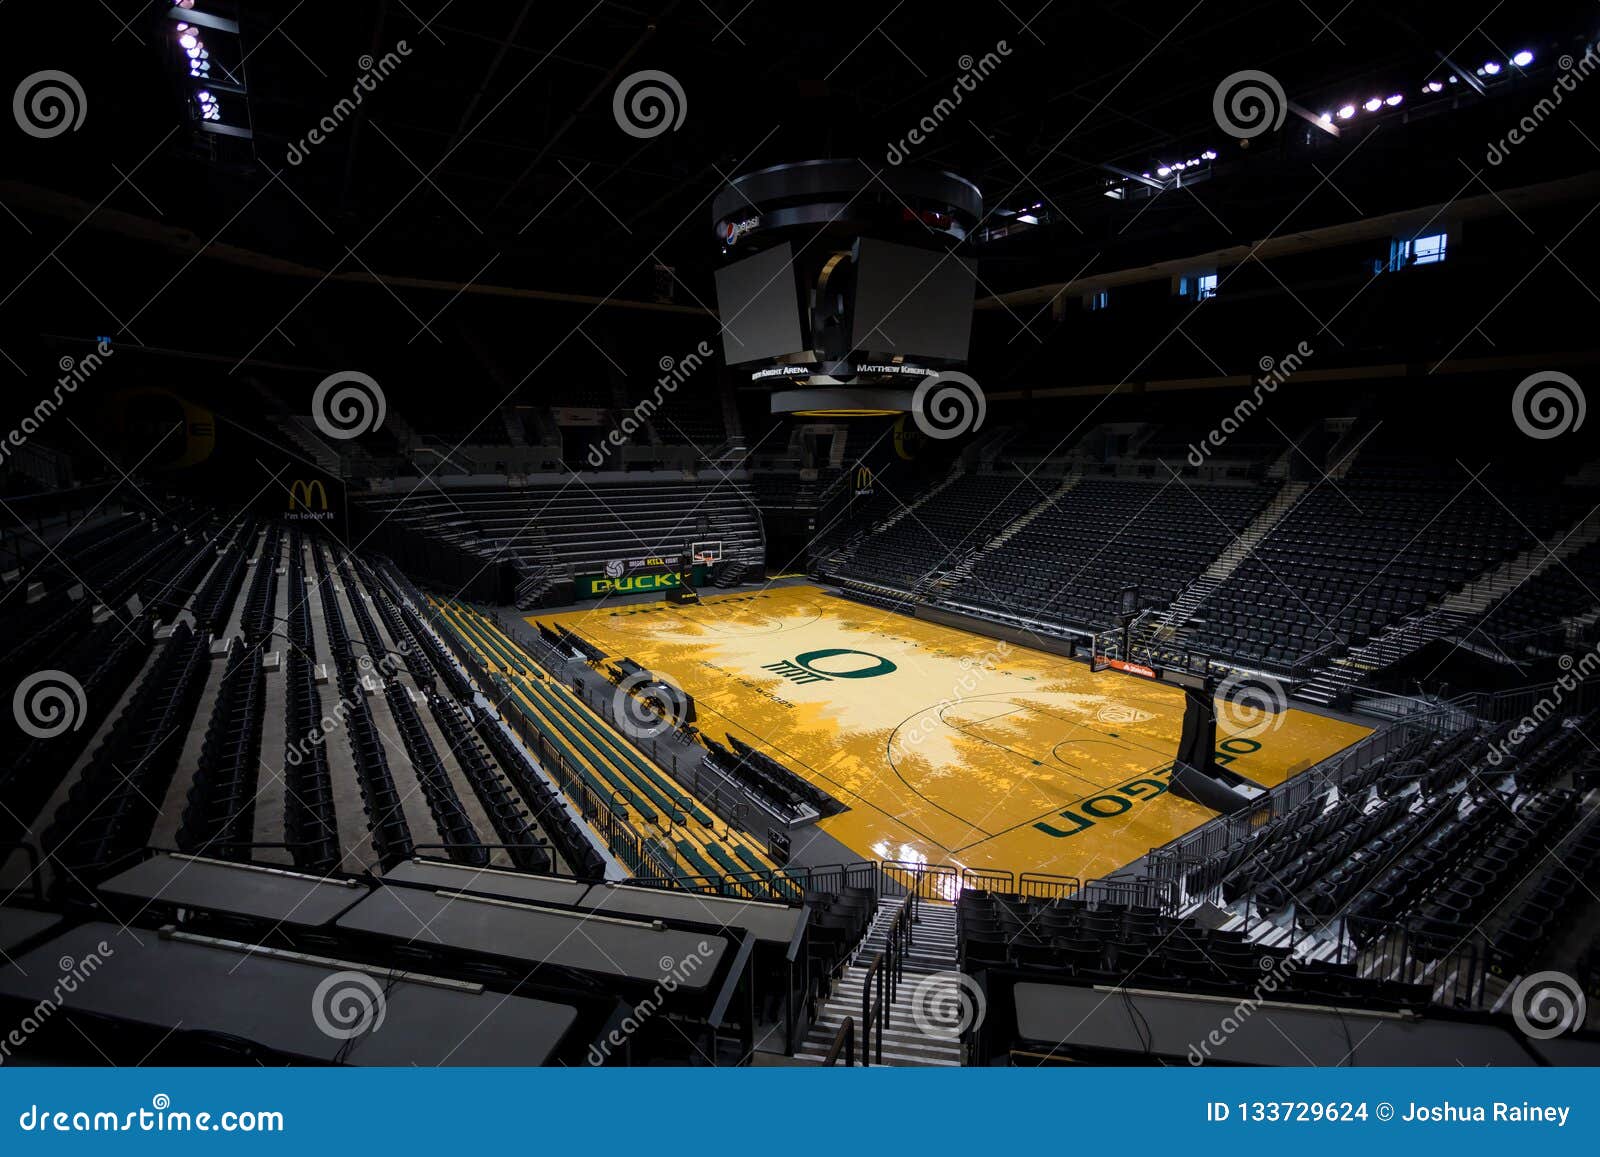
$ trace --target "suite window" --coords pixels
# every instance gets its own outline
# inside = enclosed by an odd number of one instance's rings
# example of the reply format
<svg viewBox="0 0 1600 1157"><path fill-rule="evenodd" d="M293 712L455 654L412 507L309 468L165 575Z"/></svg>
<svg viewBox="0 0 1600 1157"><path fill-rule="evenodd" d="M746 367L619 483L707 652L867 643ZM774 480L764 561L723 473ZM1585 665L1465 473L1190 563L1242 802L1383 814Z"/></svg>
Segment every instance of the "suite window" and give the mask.
<svg viewBox="0 0 1600 1157"><path fill-rule="evenodd" d="M1390 270L1397 270L1410 265L1438 264L1447 258L1447 233L1438 233L1414 238L1395 239L1391 245Z"/></svg>

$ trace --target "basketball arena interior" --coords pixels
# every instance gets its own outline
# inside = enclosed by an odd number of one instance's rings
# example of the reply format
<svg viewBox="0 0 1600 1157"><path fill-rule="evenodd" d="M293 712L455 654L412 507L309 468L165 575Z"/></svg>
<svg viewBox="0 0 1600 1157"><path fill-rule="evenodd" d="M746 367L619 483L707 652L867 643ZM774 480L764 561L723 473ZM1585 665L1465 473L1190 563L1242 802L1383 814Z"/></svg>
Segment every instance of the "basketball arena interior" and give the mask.
<svg viewBox="0 0 1600 1157"><path fill-rule="evenodd" d="M802 7L773 1L13 3L0 7L8 117L0 182L0 1064L34 1066L468 1066L866 1068L1600 1065L1600 429L1586 398L1600 387L1600 10L1593 4L1075 3Z"/></svg>

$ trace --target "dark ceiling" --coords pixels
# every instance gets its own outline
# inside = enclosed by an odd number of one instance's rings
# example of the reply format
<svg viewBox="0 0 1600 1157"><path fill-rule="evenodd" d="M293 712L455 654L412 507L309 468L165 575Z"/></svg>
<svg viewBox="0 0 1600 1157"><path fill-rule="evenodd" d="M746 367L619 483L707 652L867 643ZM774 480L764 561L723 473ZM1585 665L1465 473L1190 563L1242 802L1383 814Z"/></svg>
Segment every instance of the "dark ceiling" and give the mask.
<svg viewBox="0 0 1600 1157"><path fill-rule="evenodd" d="M1428 111L1413 101L1386 122L1402 132L1349 131L1337 142L1291 113L1282 131L1242 145L1219 132L1211 101L1220 78L1246 68L1272 73L1294 103L1316 110L1389 89L1415 95L1427 79L1531 47L1538 62L1496 92L1549 90L1533 73L1596 35L1600 12L1593 3L1382 3L1330 0L1156 2L987 0L956 6L912 2L805 6L773 0L666 0L660 3L407 0L218 4L242 24L252 142L208 152L187 115L171 52L167 5L98 0L75 5L63 36L64 6L0 6L7 81L36 69L62 68L82 80L89 112L80 131L44 140L7 135L6 282L51 276L68 293L61 257L120 325L135 311L152 321L204 293L217 256L296 261L305 282L323 272L380 279L417 319L434 309L404 277L648 301L661 263L676 269L678 305L710 303L710 200L732 175L771 164L820 156L859 156L865 196L890 154L987 53L994 64L909 157L971 178L984 191L987 229L1036 202L1049 220L1026 242L978 249L985 288L996 291L1070 277L1089 252L1123 245L1127 264L1173 255L1173 248L1247 241L1294 209L1303 228L1446 197L1463 182L1460 155L1482 154L1481 115L1495 100L1456 85L1423 139L1405 127ZM670 73L686 97L681 126L645 140L622 131L612 107L617 85L640 69ZM1144 205L1103 196L1116 168L1137 173L1208 148L1219 151L1213 180ZM386 52L398 63L295 165L289 155ZM142 230L187 230L187 240L143 259L124 240ZM1320 180L1368 136L1384 138L1328 188ZM316 288L297 282L262 307L275 316ZM1593 166L1593 155L1563 128L1570 166ZM0 305L0 332L19 326L19 293ZM96 264L114 262L118 284L108 289Z"/></svg>

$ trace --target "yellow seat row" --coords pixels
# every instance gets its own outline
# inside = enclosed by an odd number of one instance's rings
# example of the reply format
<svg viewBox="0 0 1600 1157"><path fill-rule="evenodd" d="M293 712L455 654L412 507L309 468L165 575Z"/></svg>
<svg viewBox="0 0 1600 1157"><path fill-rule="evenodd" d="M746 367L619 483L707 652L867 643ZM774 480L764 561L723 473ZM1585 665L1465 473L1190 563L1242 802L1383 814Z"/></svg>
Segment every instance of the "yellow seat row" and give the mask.
<svg viewBox="0 0 1600 1157"><path fill-rule="evenodd" d="M567 688L545 676L531 658L493 620L463 603L431 598L437 626L476 657L498 685L491 697L505 710L518 712L563 758L569 772L618 817L624 819L661 860L671 863L682 879L740 877L732 889L760 898L774 891L793 897L799 890L780 875L756 841L719 820L669 774L655 766ZM745 879L770 873L777 877L775 884Z"/></svg>

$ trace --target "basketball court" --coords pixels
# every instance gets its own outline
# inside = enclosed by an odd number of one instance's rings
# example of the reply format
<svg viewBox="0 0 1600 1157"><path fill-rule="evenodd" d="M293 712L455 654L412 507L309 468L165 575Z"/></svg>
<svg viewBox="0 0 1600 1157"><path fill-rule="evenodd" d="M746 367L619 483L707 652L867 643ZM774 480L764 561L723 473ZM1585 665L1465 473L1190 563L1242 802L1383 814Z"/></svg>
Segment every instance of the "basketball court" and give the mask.
<svg viewBox="0 0 1600 1157"><path fill-rule="evenodd" d="M808 585L707 597L696 606L656 602L606 606L542 619L567 628L615 658L627 658L675 682L696 699L699 729L719 741L731 733L827 791L849 810L820 821L821 829L863 857L1092 877L1106 873L1210 819L1216 813L1166 792L1185 710L1181 690L1111 670L1095 673L1084 663L858 604ZM1293 708L1275 716L1233 721L1218 711L1218 761L1268 788L1360 740L1369 729Z"/></svg>

